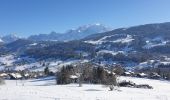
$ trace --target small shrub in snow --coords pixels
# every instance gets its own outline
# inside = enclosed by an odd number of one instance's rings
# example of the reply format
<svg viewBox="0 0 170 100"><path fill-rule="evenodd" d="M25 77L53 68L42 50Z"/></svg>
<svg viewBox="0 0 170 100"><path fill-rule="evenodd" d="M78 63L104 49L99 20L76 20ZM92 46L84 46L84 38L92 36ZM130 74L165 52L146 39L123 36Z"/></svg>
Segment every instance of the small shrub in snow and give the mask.
<svg viewBox="0 0 170 100"><path fill-rule="evenodd" d="M119 83L119 86L123 87L127 87L138 88L151 89L153 89L153 87L147 84L140 84L138 85L133 82L129 81L123 81Z"/></svg>
<svg viewBox="0 0 170 100"><path fill-rule="evenodd" d="M134 87L136 84L130 81L123 81L119 83L119 86L124 87Z"/></svg>
<svg viewBox="0 0 170 100"><path fill-rule="evenodd" d="M153 89L153 87L147 84L139 84L141 85L136 85L136 88L140 88L149 89Z"/></svg>
<svg viewBox="0 0 170 100"><path fill-rule="evenodd" d="M0 85L6 84L5 83L5 82L1 77L0 79Z"/></svg>
<svg viewBox="0 0 170 100"><path fill-rule="evenodd" d="M49 75L50 72L48 67L45 67L44 72L45 75Z"/></svg>

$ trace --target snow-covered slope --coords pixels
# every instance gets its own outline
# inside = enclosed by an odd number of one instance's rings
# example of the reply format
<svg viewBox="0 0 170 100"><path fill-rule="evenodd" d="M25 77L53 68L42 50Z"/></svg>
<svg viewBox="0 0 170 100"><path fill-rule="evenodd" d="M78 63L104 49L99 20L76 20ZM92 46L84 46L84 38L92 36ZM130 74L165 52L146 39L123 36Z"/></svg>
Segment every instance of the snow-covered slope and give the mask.
<svg viewBox="0 0 170 100"><path fill-rule="evenodd" d="M55 78L53 77L49 77L47 78L28 80L19 81L11 80L6 80L6 85L0 86L0 92L1 96L0 99L5 100L55 100L169 100L170 98L170 91L169 86L170 88L170 82L164 81L145 79L139 78L121 77L120 80L130 80L138 84L148 84L154 87L152 88L154 89L143 89L137 88L121 87L117 89L120 91L115 90L113 91L109 91L108 87L104 87L101 85L83 84L83 87L78 87L78 84L60 85L55 85Z"/></svg>
<svg viewBox="0 0 170 100"><path fill-rule="evenodd" d="M96 44L94 45L99 44L100 44L108 42L115 43L129 43L133 41L134 40L131 35L128 35L127 33L126 37L122 37L111 40L107 40L110 38L114 37L119 36L117 33L116 35L106 36L105 36L98 40L94 40L84 41L87 43Z"/></svg>
<svg viewBox="0 0 170 100"><path fill-rule="evenodd" d="M50 71L55 72L59 70L60 68L64 66L73 64L73 65L81 61L79 60L70 60L64 61L58 60L52 61L48 60L50 61L38 61L32 58L26 57L21 57L23 58L17 57L16 57L13 55L3 55L5 56L1 56L0 59L0 71L7 70L9 69L12 70L16 71L23 70L36 71L34 72L40 71L44 71L44 68L47 67L42 65L44 64L48 64L48 66L50 70ZM81 62L88 62L88 60L84 60Z"/></svg>
<svg viewBox="0 0 170 100"><path fill-rule="evenodd" d="M137 26L126 28L121 28L106 32L107 28L100 24L94 24L82 26L76 29L70 30L63 34L58 34L54 32L50 34L39 35L35 36L33 40L52 40L54 41L37 41L19 40L11 43L7 45L4 45L2 49L0 47L0 53L4 51L9 51L16 54L20 55L24 54L24 56L29 56L33 57L37 59L56 59L57 62L58 59L67 61L68 59L77 60L80 53L86 53L86 59L95 61L93 63L104 63L112 65L113 63L117 63L122 65L126 67L128 66L135 67L134 65L144 66L146 65L141 63L151 60L160 60L163 62L168 62L163 56L170 58L169 53L170 55L170 37L169 33L170 27L170 23L159 23L157 24L150 24ZM35 65L40 66L36 63L26 64L22 66L16 66L15 69L26 68L30 68ZM84 37L84 35L91 35L83 39L76 41L65 41L63 42L54 40L68 40L76 39ZM96 32L105 32L99 34ZM40 69L42 68L38 68L38 70Z"/></svg>
<svg viewBox="0 0 170 100"><path fill-rule="evenodd" d="M169 40L165 40L165 37L157 36L152 39L147 39L149 38L144 39L146 40L146 45L142 47L145 49L149 49L159 46L164 46L168 44Z"/></svg>
<svg viewBox="0 0 170 100"><path fill-rule="evenodd" d="M4 55L6 56L1 56L0 59L0 63L2 63L6 65L7 66L11 66L12 64L15 60L13 55Z"/></svg>
<svg viewBox="0 0 170 100"><path fill-rule="evenodd" d="M170 23L159 23L155 24L149 24L131 27L125 28L121 28L99 34L94 34L87 37L82 40L83 41L86 43L94 45L96 48L97 54L101 54L95 58L100 59L100 63L102 61L107 61L109 60L113 62L122 62L118 64L121 64L125 62L133 62L138 64L144 62L146 62L148 60L157 60L161 58L165 58L162 56L166 56L169 55L170 51L170 36L169 31L170 27ZM120 52L122 53L120 56Z"/></svg>

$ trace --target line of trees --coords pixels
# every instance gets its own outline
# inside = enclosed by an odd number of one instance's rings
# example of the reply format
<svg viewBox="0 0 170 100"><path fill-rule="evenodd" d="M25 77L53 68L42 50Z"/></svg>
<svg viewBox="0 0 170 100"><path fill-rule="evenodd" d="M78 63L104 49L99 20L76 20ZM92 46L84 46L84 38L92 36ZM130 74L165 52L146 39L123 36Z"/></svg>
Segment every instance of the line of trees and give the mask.
<svg viewBox="0 0 170 100"><path fill-rule="evenodd" d="M113 87L117 85L117 76L113 71L113 70L110 71L105 68L100 66L96 67L92 67L92 65L90 64L83 64L82 66L84 67L76 66L68 65L70 66L64 66L62 67L60 72L57 73L57 75L56 80L57 84L68 84L73 82L76 83L87 83L98 84L102 84L108 86L109 86L110 90L112 90L115 88ZM72 75L77 76L77 78L73 78L71 77ZM79 71L81 67L81 74Z"/></svg>

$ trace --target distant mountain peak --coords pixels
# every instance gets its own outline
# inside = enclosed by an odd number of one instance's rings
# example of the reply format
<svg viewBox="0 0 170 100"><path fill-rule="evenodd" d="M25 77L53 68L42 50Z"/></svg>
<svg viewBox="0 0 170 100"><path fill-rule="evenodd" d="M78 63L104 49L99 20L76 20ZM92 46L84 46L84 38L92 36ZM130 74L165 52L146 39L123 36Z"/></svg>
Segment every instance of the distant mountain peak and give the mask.
<svg viewBox="0 0 170 100"><path fill-rule="evenodd" d="M17 40L21 38L22 37L17 36L17 34L15 33L11 34L1 37L3 38L0 39L6 43L9 43Z"/></svg>
<svg viewBox="0 0 170 100"><path fill-rule="evenodd" d="M111 30L111 28L109 28L104 25L99 23L94 23L96 24L91 24L83 25L77 28L71 29L67 31L64 33L57 33L54 31L53 31L49 34L34 35L29 37L28 39L35 40L48 41L46 40L52 41L56 40L60 41L64 41L77 40L81 39L93 34L105 32Z"/></svg>
<svg viewBox="0 0 170 100"><path fill-rule="evenodd" d="M4 40L0 39L0 43L4 42L2 41Z"/></svg>
<svg viewBox="0 0 170 100"><path fill-rule="evenodd" d="M101 24L102 23L97 23L94 25L100 26Z"/></svg>

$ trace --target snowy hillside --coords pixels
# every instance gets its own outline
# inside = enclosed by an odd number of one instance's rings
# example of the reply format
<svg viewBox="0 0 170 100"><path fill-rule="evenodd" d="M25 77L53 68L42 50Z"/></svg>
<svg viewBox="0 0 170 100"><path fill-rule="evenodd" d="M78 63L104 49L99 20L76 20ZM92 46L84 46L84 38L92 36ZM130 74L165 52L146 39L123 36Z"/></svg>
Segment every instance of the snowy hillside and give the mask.
<svg viewBox="0 0 170 100"><path fill-rule="evenodd" d="M58 70L62 67L67 65L71 65L71 64L73 65L81 61L79 60L69 60L65 61L57 60L53 61L55 60L44 61L46 62L42 61L36 61L35 59L26 57L19 58L15 58L17 57L13 55L3 55L5 56L1 56L0 59L0 71L6 70L10 69L14 71L25 70L33 71L35 72L40 71L44 71L44 68L47 67L42 64L48 65L49 69L53 72L59 71ZM88 62L88 60L84 60L81 62ZM23 64L20 64L21 63Z"/></svg>
<svg viewBox="0 0 170 100"><path fill-rule="evenodd" d="M121 28L117 29L107 32L99 34L94 34L83 39L84 42L90 44L95 45L97 53L97 57L95 57L101 61L112 63L114 62L125 65L126 66L130 64L132 68L133 67L132 62L136 65L140 64L141 63L146 62L149 60L156 60L160 61L161 60L167 62L166 57L170 58L169 57L170 45L170 34L169 36L170 23L166 23L148 24L125 28Z"/></svg>
<svg viewBox="0 0 170 100"><path fill-rule="evenodd" d="M111 40L113 41L106 40L109 38L111 38L115 36L119 36L118 33L117 35L107 36L101 38L101 39L95 41L91 40L93 41L85 41L85 42L93 44L100 44L108 42L117 43L129 43L133 41L134 40L131 35L127 35L126 37L122 37L115 39L117 40Z"/></svg>
<svg viewBox="0 0 170 100"><path fill-rule="evenodd" d="M56 63L61 61L62 63L73 62L80 59L80 54L83 54L84 58L90 61L94 61L91 63L101 63L107 65L120 64L125 67L134 67L138 66L141 67L148 66L147 61L152 60L159 62L161 65L161 62L170 62L165 58L170 58L170 34L169 36L170 23L158 23L156 24L149 24L137 26L126 28L121 28L110 31L104 32L108 29L106 27L100 24L92 24L79 27L68 31L62 36L54 32L50 34L46 34L36 35L33 40L37 40L38 38L40 41L32 41L32 40L22 39L16 41L8 44L4 44L0 48L0 54L12 54L10 53L16 54L16 58L19 58L21 56L29 57L33 59L38 60L54 59L54 61L45 62L48 63ZM45 68L39 64L39 60L34 62L28 63L16 66L15 64L12 69L18 70L20 69L37 70ZM88 34L89 36L85 38L80 40L68 41L55 41L57 38L59 36L61 40L66 40L63 38L68 38L72 40L74 37L78 38ZM49 67L54 70L60 65L50 66ZM42 41L40 40L51 40L55 40L53 41ZM99 34L95 32L103 32ZM151 67L155 67L152 64ZM5 63L7 62L2 62Z"/></svg>
<svg viewBox="0 0 170 100"><path fill-rule="evenodd" d="M60 85L55 85L55 81L53 77L49 77L49 78L36 79L19 81L11 80L6 80L6 85L4 85L0 86L0 92L1 96L0 99L3 100L53 100L169 100L170 98L170 91L169 86L170 88L170 82L164 81L145 79L139 78L121 77L120 80L129 80L133 81L137 83L146 83L154 87L152 88L154 89L143 89L137 88L121 87L117 90L111 91L107 91L110 90L106 87L101 86L103 85L83 84L83 87L78 87L78 84Z"/></svg>

